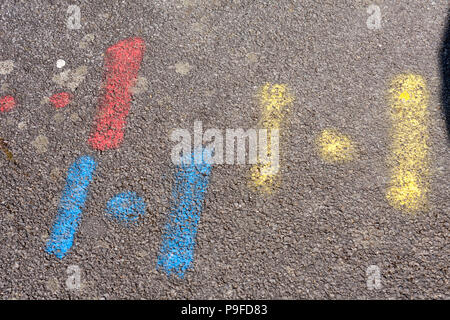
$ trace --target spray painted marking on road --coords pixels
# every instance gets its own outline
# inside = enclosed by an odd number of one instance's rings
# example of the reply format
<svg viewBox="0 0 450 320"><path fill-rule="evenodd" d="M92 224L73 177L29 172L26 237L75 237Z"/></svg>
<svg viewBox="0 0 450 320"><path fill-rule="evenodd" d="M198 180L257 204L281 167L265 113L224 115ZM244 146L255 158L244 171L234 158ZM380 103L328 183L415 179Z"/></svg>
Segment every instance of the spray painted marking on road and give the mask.
<svg viewBox="0 0 450 320"><path fill-rule="evenodd" d="M346 135L342 133L335 129L324 129L320 134L316 140L319 149L319 153L322 159L327 162L332 163L339 163L349 161L353 159L355 155L355 149L354 144L350 138Z"/></svg>
<svg viewBox="0 0 450 320"><path fill-rule="evenodd" d="M126 118L130 110L131 94L131 88L135 83L145 49L145 42L140 38L130 38L121 41L106 50L105 66L106 70L106 90L104 95L101 99L99 105L95 131L91 136L88 141L92 148L99 150L112 149L116 148L121 144L124 134L124 128L126 124Z"/></svg>
<svg viewBox="0 0 450 320"><path fill-rule="evenodd" d="M14 97L10 96L2 96L4 97L0 97L0 113L7 112L13 109L16 103Z"/></svg>
<svg viewBox="0 0 450 320"><path fill-rule="evenodd" d="M175 274L183 278L186 271L191 268L193 262L195 241L203 203L209 181L209 177L212 168L211 163L211 150L200 148L194 151L194 153L183 158L184 161L177 167L177 171L175 177L175 184L172 191L173 197L172 207L164 232L159 256L157 262L157 268L163 270L167 275ZM195 157L195 152L202 153L202 155L198 154Z"/></svg>
<svg viewBox="0 0 450 320"><path fill-rule="evenodd" d="M127 226L137 223L139 219L145 215L146 205L143 199L134 192L127 191L117 195L111 199L107 203L107 207L106 212L107 216L118 222L123 224Z"/></svg>
<svg viewBox="0 0 450 320"><path fill-rule="evenodd" d="M54 254L58 258L63 258L72 246L75 233L78 228L85 202L87 197L89 185L93 178L93 174L96 167L96 162L92 157L86 156L82 156L75 161L68 170L66 184L62 194L55 223L54 223L50 238L47 243L46 251L50 254Z"/></svg>
<svg viewBox="0 0 450 320"><path fill-rule="evenodd" d="M391 168L391 176L390 185L387 191L387 200L394 208L411 213L427 209L427 199L429 184L429 128L428 93L425 80L419 75L406 74L397 76L392 82L390 92L391 105L390 116L392 124L391 141L391 154L388 161Z"/></svg>
<svg viewBox="0 0 450 320"><path fill-rule="evenodd" d="M263 109L259 126L271 131L278 131L276 135L272 135L267 136L267 143L259 143L259 145L267 146L265 152L267 156L261 157L261 152L258 156L258 163L252 167L250 171L252 186L259 190L269 194L273 192L279 181L278 172L280 167L279 162L279 144L278 133L282 127L282 123L287 112L294 99L288 90L287 86L283 84L271 84L267 83L260 91L259 97L260 103Z"/></svg>
<svg viewBox="0 0 450 320"><path fill-rule="evenodd" d="M62 108L69 104L72 98L72 96L70 93L64 92L60 92L62 93L57 93L53 95L49 98L50 102L52 103L55 108Z"/></svg>

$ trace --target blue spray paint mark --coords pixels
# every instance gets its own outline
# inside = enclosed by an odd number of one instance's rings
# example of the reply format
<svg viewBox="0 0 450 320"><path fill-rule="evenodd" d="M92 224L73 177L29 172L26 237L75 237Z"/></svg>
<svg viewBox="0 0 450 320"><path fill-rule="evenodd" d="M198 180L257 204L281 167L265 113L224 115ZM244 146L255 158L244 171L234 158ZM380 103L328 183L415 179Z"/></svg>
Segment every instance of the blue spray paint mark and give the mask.
<svg viewBox="0 0 450 320"><path fill-rule="evenodd" d="M196 149L205 151L196 159L195 154L199 155L200 152L189 155L190 159L185 158L181 165L177 166L177 171L175 175L175 184L172 191L173 201L171 211L163 235L162 243L157 262L157 269L161 268L169 275L176 274L183 279L185 271L193 265L195 241L199 221L202 210L202 205L209 181L209 177L211 170L211 151L208 149Z"/></svg>
<svg viewBox="0 0 450 320"><path fill-rule="evenodd" d="M50 238L47 243L46 251L50 254L54 254L58 258L63 258L72 246L75 233L77 230L88 192L88 187L93 178L93 172L95 171L96 163L92 157L86 156L82 156L75 161L68 170L66 184L61 197L56 220L54 224Z"/></svg>
<svg viewBox="0 0 450 320"><path fill-rule="evenodd" d="M139 218L145 215L146 205L143 199L134 192L128 191L119 194L114 197L107 202L106 212L109 217L117 221L126 225L130 225L137 222Z"/></svg>

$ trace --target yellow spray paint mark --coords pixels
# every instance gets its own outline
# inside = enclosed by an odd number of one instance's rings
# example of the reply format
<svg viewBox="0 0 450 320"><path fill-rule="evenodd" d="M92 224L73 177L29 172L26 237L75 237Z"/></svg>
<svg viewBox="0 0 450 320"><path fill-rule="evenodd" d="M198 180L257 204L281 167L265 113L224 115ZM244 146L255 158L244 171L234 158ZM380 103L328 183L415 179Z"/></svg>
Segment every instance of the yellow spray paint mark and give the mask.
<svg viewBox="0 0 450 320"><path fill-rule="evenodd" d="M355 148L353 143L349 137L341 133L335 129L325 129L320 134L317 139L317 143L319 150L319 152L323 160L330 163L337 162L345 162L353 159L355 154Z"/></svg>
<svg viewBox="0 0 450 320"><path fill-rule="evenodd" d="M391 140L391 154L389 158L389 164L391 168L391 180L386 196L389 203L395 208L407 212L413 213L427 209L427 198L429 186L429 120L428 101L429 97L425 81L421 76L408 74L397 76L392 82L390 92L391 107L390 116L392 125Z"/></svg>
<svg viewBox="0 0 450 320"><path fill-rule="evenodd" d="M252 167L250 172L252 185L258 190L268 194L272 193L278 185L279 180L278 175L280 167L279 161L272 161L275 157L274 153L279 151L278 139L272 142L271 132L281 131L283 119L288 111L290 106L295 99L290 93L286 85L282 84L273 84L267 83L260 89L259 96L259 101L262 108L262 116L258 126L263 129L267 129L267 148L266 146L267 155L266 159L262 159L259 155L257 163ZM273 145L276 143L276 147Z"/></svg>

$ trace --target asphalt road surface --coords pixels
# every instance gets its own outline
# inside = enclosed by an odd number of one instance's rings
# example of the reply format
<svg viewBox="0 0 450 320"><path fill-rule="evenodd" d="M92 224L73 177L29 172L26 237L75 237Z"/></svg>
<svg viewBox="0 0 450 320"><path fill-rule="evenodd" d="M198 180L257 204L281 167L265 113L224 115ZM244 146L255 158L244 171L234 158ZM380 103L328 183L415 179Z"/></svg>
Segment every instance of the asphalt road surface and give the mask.
<svg viewBox="0 0 450 320"><path fill-rule="evenodd" d="M276 0L194 0L114 1L2 0L0 6L0 140L0 298L8 299L450 299L449 142L442 96L443 85L441 56L449 8L447 0ZM262 89L266 85L287 88L292 99L282 125L278 184L271 194L249 187L252 164L214 164L203 196L192 264L182 277L157 266L166 225L173 209L176 167L169 156L175 144L169 137L177 127L194 132L194 121L201 121L204 129L258 128L262 115ZM123 140L118 147L99 151L88 143L106 86L107 48L132 37L142 39L145 46L123 131ZM97 165L88 189L70 250L60 259L46 250L61 205L69 169L77 158L88 155ZM136 224L128 227L108 215L108 200L127 190L141 197L147 208ZM329 148L318 138L329 132L351 146L351 151ZM55 93L66 92L70 104L55 104ZM390 187L400 180L410 189L395 193ZM399 90L398 106L393 101L393 86ZM418 113L402 114L403 105ZM341 153L327 157L326 151Z"/></svg>

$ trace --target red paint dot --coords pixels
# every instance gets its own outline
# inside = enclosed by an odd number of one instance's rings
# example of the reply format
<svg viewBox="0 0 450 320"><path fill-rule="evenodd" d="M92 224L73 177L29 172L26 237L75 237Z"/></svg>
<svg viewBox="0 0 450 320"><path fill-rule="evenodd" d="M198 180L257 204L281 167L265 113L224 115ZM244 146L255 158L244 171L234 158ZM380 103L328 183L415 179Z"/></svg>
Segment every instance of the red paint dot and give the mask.
<svg viewBox="0 0 450 320"><path fill-rule="evenodd" d="M5 112L9 111L13 109L16 103L14 97L10 96L3 96L5 97L0 97L0 112Z"/></svg>
<svg viewBox="0 0 450 320"><path fill-rule="evenodd" d="M65 92L61 92L61 93L54 94L54 95L50 97L50 101L54 106L56 108L62 108L69 104L72 97L73 96L69 93Z"/></svg>

